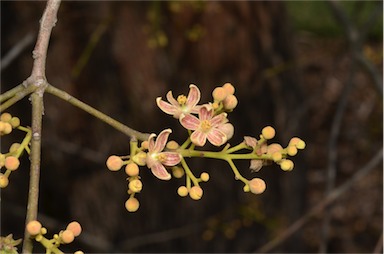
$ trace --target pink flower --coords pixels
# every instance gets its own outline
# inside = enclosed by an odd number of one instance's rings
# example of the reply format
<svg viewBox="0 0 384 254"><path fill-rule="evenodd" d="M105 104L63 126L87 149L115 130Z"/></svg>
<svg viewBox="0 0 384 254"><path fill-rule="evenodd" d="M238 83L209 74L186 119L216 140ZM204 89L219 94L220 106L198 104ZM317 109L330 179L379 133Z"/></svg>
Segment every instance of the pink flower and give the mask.
<svg viewBox="0 0 384 254"><path fill-rule="evenodd" d="M192 115L186 115L182 114L179 120L184 128L195 131L190 136L191 140L195 145L200 146L204 146L207 140L215 146L219 146L223 144L228 140L228 135L231 133L228 130L228 125L226 124L228 121L226 113L222 113L218 115L214 116L214 109L209 109L205 106L202 106L199 111L199 118Z"/></svg>
<svg viewBox="0 0 384 254"><path fill-rule="evenodd" d="M173 115L174 118L178 119L182 113L183 114L198 113L200 107L196 106L199 101L201 96L200 91L197 86L191 84L189 93L187 97L184 95L179 95L176 100L173 96L171 91L168 92L166 96L169 103L163 101L161 97L158 97L156 100L158 107L163 111L168 114Z"/></svg>
<svg viewBox="0 0 384 254"><path fill-rule="evenodd" d="M153 137L156 137L156 134L151 134L148 140L148 152L146 158L146 163L148 167L156 177L162 180L168 180L172 177L165 168L164 166L174 166L181 162L181 154L174 152L162 152L167 143L168 137L172 131L171 129L166 129L161 132L155 142Z"/></svg>

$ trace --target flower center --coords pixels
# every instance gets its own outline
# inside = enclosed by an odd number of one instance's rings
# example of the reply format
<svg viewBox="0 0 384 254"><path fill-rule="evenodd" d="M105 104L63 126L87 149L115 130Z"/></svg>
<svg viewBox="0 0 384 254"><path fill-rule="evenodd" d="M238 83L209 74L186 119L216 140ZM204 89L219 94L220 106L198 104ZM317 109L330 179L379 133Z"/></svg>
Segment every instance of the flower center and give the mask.
<svg viewBox="0 0 384 254"><path fill-rule="evenodd" d="M157 160L161 162L161 163L165 161L166 161L167 157L165 154L160 153L160 154L157 155Z"/></svg>
<svg viewBox="0 0 384 254"><path fill-rule="evenodd" d="M212 128L211 124L209 120L204 120L200 123L200 127L203 132L207 132Z"/></svg>
<svg viewBox="0 0 384 254"><path fill-rule="evenodd" d="M182 106L183 104L184 106L187 101L187 97L184 95L179 95L177 98L177 102L180 103L178 104Z"/></svg>

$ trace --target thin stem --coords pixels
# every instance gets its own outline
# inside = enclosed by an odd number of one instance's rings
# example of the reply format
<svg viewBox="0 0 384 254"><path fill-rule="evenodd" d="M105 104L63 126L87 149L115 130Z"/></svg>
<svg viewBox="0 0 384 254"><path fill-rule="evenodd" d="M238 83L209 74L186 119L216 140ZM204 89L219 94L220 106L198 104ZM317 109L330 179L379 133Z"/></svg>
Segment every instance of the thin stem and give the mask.
<svg viewBox="0 0 384 254"><path fill-rule="evenodd" d="M21 84L1 95L0 100L1 98L1 102L6 101L0 105L0 112L2 112L14 104L22 99L26 96L33 92L37 89L37 87L33 85L29 85L25 88L23 84Z"/></svg>
<svg viewBox="0 0 384 254"><path fill-rule="evenodd" d="M130 128L105 114L99 111L85 103L79 100L67 93L51 85L48 85L45 91L51 94L56 96L61 99L83 110L93 116L97 118L111 126L128 136L137 138L139 140L143 141L148 140L149 134L140 132Z"/></svg>
<svg viewBox="0 0 384 254"><path fill-rule="evenodd" d="M188 177L193 181L194 185L198 186L199 185L198 182L197 178L195 177L184 159L185 158L182 158L181 163ZM187 189L188 187L188 185L191 185L187 182Z"/></svg>
<svg viewBox="0 0 384 254"><path fill-rule="evenodd" d="M248 183L248 180L242 176L239 172L237 168L231 159L227 159L229 160L226 160L230 166L235 175L236 180L240 180L246 184Z"/></svg>

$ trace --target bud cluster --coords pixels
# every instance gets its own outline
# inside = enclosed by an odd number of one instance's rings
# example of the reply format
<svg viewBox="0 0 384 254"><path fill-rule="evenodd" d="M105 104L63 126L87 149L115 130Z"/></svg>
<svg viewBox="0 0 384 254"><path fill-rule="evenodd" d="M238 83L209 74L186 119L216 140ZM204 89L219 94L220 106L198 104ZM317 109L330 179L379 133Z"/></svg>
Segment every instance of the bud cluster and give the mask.
<svg viewBox="0 0 384 254"><path fill-rule="evenodd" d="M107 160L106 164L108 169L112 171L117 171L124 167L127 175L129 199L125 203L126 209L130 212L138 211L139 202L134 196L142 190L143 186L139 173L139 166L146 166L150 169L154 176L162 180L169 180L173 177L179 179L185 177L185 185L181 185L177 190L177 194L182 197L188 196L193 200L202 199L203 193L200 183L208 181L210 177L207 172L203 172L197 178L188 165L186 158L210 158L223 160L227 162L235 175L235 179L242 181L244 184L243 191L261 195L266 189L266 182L259 178L247 179L242 176L234 162L238 160L250 160L250 170L257 172L265 165L277 163L283 171L291 171L294 166L293 161L287 158L297 154L298 150L305 148L305 142L297 137L291 139L287 147L283 148L279 143L267 143L275 137L276 131L271 125L262 129L258 139L250 136L245 136L244 141L233 147L227 142L234 135L234 127L227 118L227 113L232 112L239 102L234 94L235 90L232 84L226 82L223 86L217 87L212 92L213 101L202 105L198 105L201 96L199 88L191 83L188 96L179 95L176 99L170 90L167 94L167 102L158 97L155 101L161 110L177 119L188 132L188 137L181 145L173 140L168 141L168 137L172 133L171 129L163 130L159 135L151 134L148 140L144 140L139 144L136 139L130 142L130 154L123 156L112 155ZM207 142L217 147L225 145L221 151L202 150Z"/></svg>
<svg viewBox="0 0 384 254"><path fill-rule="evenodd" d="M20 165L20 161L19 159L25 149L29 154L29 143L31 139L31 129L21 126L20 125L20 119L17 117L15 117L8 113L2 113L0 116L0 135L2 136L10 134L14 128L22 131L26 133L25 137L21 143L14 143L11 145L6 153L0 153L0 169L5 168L5 172L0 172L0 188L4 188L8 186L10 174L18 169Z"/></svg>
<svg viewBox="0 0 384 254"><path fill-rule="evenodd" d="M34 220L29 222L26 226L26 230L30 235L33 238L38 242L40 242L46 249L48 253L63 253L58 249L61 244L68 244L74 241L75 237L79 236L82 230L81 226L76 220L68 224L65 230L62 230L58 233L53 235L53 239L48 239L44 236L47 232L47 230L38 220ZM75 254L83 254L83 251L76 251Z"/></svg>

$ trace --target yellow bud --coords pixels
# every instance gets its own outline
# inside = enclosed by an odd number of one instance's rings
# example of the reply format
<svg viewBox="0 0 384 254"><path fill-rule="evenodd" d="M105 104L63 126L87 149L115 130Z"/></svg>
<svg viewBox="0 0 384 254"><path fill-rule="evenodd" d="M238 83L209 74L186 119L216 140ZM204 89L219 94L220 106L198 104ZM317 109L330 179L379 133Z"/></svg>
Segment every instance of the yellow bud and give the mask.
<svg viewBox="0 0 384 254"><path fill-rule="evenodd" d="M16 170L16 168L17 170L20 164L20 162L18 158L14 156L7 156L5 160L5 164L4 164L6 168L12 171Z"/></svg>
<svg viewBox="0 0 384 254"><path fill-rule="evenodd" d="M263 180L259 178L254 178L250 181L249 182L249 187L251 192L255 194L260 194L264 192L266 188L266 184L265 184L264 180Z"/></svg>
<svg viewBox="0 0 384 254"><path fill-rule="evenodd" d="M147 154L144 152L139 152L139 153L134 156L133 156L132 160L137 164L140 166L145 166L146 164L146 158Z"/></svg>
<svg viewBox="0 0 384 254"><path fill-rule="evenodd" d="M208 173L207 172L203 172L202 174L201 172L200 178L203 182L207 182L208 181L210 177Z"/></svg>
<svg viewBox="0 0 384 254"><path fill-rule="evenodd" d="M135 179L131 181L130 180L129 187L129 188L131 191L136 193L141 191L142 189L142 183L139 179Z"/></svg>
<svg viewBox="0 0 384 254"><path fill-rule="evenodd" d="M8 186L9 182L9 180L4 174L0 173L0 188L4 188Z"/></svg>
<svg viewBox="0 0 384 254"><path fill-rule="evenodd" d="M175 141L171 140L173 141L169 141L166 146L168 149L173 150L177 149L179 148L179 144Z"/></svg>
<svg viewBox="0 0 384 254"><path fill-rule="evenodd" d="M126 209L130 212L134 212L138 210L139 206L140 205L138 200L136 198L132 197L128 199L125 204Z"/></svg>
<svg viewBox="0 0 384 254"><path fill-rule="evenodd" d="M249 185L244 185L243 190L245 192L249 192L250 190L250 189Z"/></svg>
<svg viewBox="0 0 384 254"><path fill-rule="evenodd" d="M17 117L12 117L9 122L13 128L15 128L19 126L20 124L20 119Z"/></svg>
<svg viewBox="0 0 384 254"><path fill-rule="evenodd" d="M292 137L289 143L289 145L291 145L295 146L299 149L304 149L306 145L304 141L301 139L297 137Z"/></svg>
<svg viewBox="0 0 384 254"><path fill-rule="evenodd" d="M280 161L282 158L282 154L280 152L276 152L272 154L272 158L274 162Z"/></svg>
<svg viewBox="0 0 384 254"><path fill-rule="evenodd" d="M262 134L264 138L268 140L274 138L275 134L275 129L273 127L269 126L265 127L262 130Z"/></svg>
<svg viewBox="0 0 384 254"><path fill-rule="evenodd" d="M0 116L0 120L4 122L9 122L11 120L12 116L10 113L2 113Z"/></svg>
<svg viewBox="0 0 384 254"><path fill-rule="evenodd" d="M173 167L172 169L172 173L175 178L180 178L184 176L184 172L183 168L179 167Z"/></svg>
<svg viewBox="0 0 384 254"><path fill-rule="evenodd" d="M20 146L22 144L18 143L14 143L10 146L9 151L11 153L16 152L16 151Z"/></svg>
<svg viewBox="0 0 384 254"><path fill-rule="evenodd" d="M271 155L276 152L280 152L283 149L281 145L277 143L273 143L273 144L268 145L267 150L267 154L270 154Z"/></svg>
<svg viewBox="0 0 384 254"><path fill-rule="evenodd" d="M202 198L203 192L202 188L198 186L194 186L190 189L189 193L190 197L194 200L198 200Z"/></svg>
<svg viewBox="0 0 384 254"><path fill-rule="evenodd" d="M84 252L79 250L75 252L73 253L75 254L84 254Z"/></svg>
<svg viewBox="0 0 384 254"><path fill-rule="evenodd" d="M280 164L281 169L285 171L290 171L294 168L294 164L293 161L286 159L287 160L283 160Z"/></svg>
<svg viewBox="0 0 384 254"><path fill-rule="evenodd" d="M0 153L0 168L4 166L5 162L5 158L6 158L4 154Z"/></svg>
<svg viewBox="0 0 384 254"><path fill-rule="evenodd" d="M5 122L1 121L0 122L0 132L4 132L5 128Z"/></svg>
<svg viewBox="0 0 384 254"><path fill-rule="evenodd" d="M222 87L217 87L213 90L212 95L215 101L222 101L226 98L227 94L226 90Z"/></svg>
<svg viewBox="0 0 384 254"><path fill-rule="evenodd" d="M10 123L6 122L5 121L2 133L6 134L10 134L12 131L12 127Z"/></svg>
<svg viewBox="0 0 384 254"><path fill-rule="evenodd" d="M141 144L141 148L146 149L148 149L149 145L149 142L147 141L143 141Z"/></svg>
<svg viewBox="0 0 384 254"><path fill-rule="evenodd" d="M72 231L70 230L65 230L63 231L62 231L61 235L61 239L63 243L67 244L73 242L74 238L74 235Z"/></svg>
<svg viewBox="0 0 384 254"><path fill-rule="evenodd" d="M106 163L108 169L112 171L119 171L123 164L123 160L119 157L115 155L109 156Z"/></svg>
<svg viewBox="0 0 384 254"><path fill-rule="evenodd" d="M232 94L230 94L224 99L223 103L224 107L229 110L232 110L237 106L238 102L237 97Z"/></svg>
<svg viewBox="0 0 384 254"><path fill-rule="evenodd" d="M74 236L76 237L80 235L82 231L81 225L76 221L72 221L74 222L69 223L66 229L72 231Z"/></svg>
<svg viewBox="0 0 384 254"><path fill-rule="evenodd" d="M296 155L298 151L296 147L297 146L290 145L285 149L287 150L287 154L290 156L292 156Z"/></svg>
<svg viewBox="0 0 384 254"><path fill-rule="evenodd" d="M180 186L177 191L177 192L179 196L184 197L188 195L188 190L186 186Z"/></svg>
<svg viewBox="0 0 384 254"><path fill-rule="evenodd" d="M128 176L135 176L139 175L139 168L137 164L135 163L128 163L125 168L125 171Z"/></svg>
<svg viewBox="0 0 384 254"><path fill-rule="evenodd" d="M234 86L230 83L225 83L222 87L226 90L227 94L231 94L233 95L235 91L235 90Z"/></svg>
<svg viewBox="0 0 384 254"><path fill-rule="evenodd" d="M39 234L42 227L41 223L35 220L34 220L32 221L31 221L27 224L26 229L27 231L30 235L34 236Z"/></svg>

